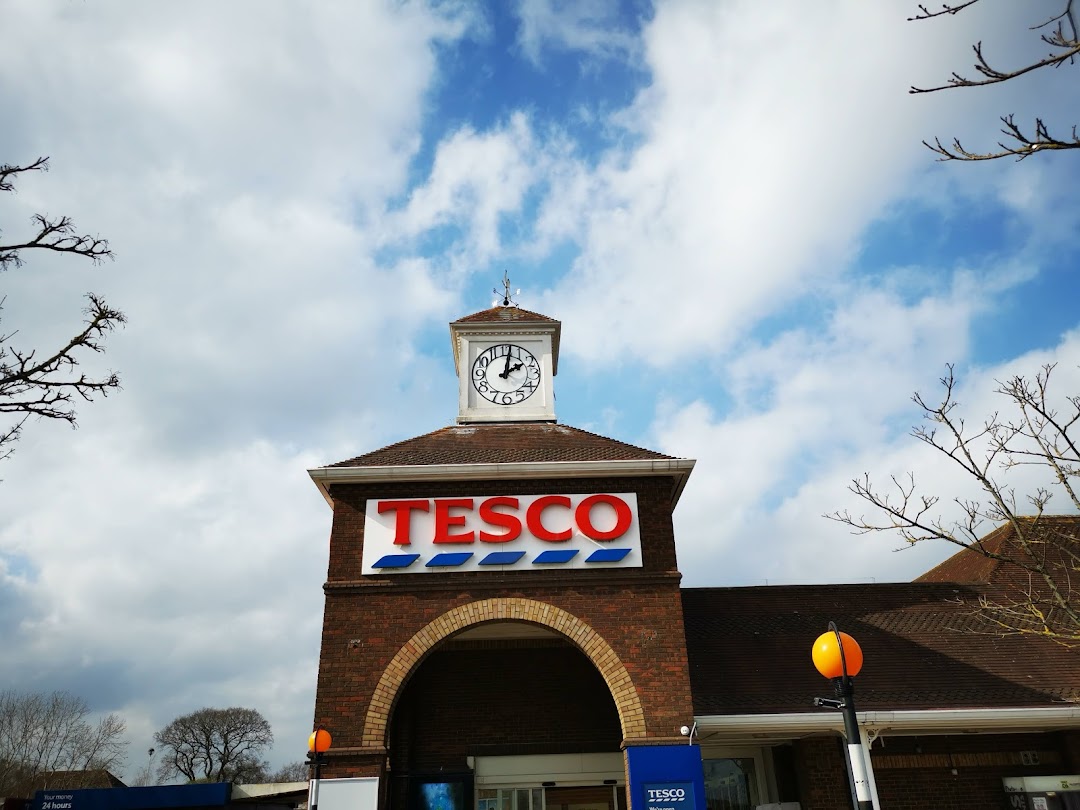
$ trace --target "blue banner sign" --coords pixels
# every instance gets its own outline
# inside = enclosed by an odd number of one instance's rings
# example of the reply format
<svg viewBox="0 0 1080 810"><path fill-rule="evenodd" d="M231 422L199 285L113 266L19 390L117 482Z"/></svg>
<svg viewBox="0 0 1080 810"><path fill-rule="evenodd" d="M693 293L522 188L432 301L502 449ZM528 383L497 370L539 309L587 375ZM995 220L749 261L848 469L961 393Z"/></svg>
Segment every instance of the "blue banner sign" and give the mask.
<svg viewBox="0 0 1080 810"><path fill-rule="evenodd" d="M37 792L31 806L32 810L156 810L167 808L211 808L224 807L231 802L231 783L211 783L174 786L132 787L68 790L46 790Z"/></svg>
<svg viewBox="0 0 1080 810"><path fill-rule="evenodd" d="M705 810L704 777L700 747L696 745L666 745L662 746L634 746L627 749L631 810Z"/></svg>

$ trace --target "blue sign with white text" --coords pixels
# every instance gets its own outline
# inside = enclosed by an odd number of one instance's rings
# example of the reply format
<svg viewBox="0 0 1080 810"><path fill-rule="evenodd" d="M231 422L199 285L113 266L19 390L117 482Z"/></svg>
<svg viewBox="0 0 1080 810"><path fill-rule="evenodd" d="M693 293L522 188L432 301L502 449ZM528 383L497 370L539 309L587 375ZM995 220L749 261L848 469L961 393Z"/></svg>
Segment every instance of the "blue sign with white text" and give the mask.
<svg viewBox="0 0 1080 810"><path fill-rule="evenodd" d="M210 783L172 786L124 787L112 788L38 791L31 806L32 810L161 810L165 808L223 808L231 802L231 783Z"/></svg>
<svg viewBox="0 0 1080 810"><path fill-rule="evenodd" d="M656 783L648 782L643 785L646 804L646 810L694 810L695 794L693 782L673 783Z"/></svg>
<svg viewBox="0 0 1080 810"><path fill-rule="evenodd" d="M666 745L662 746L634 746L627 749L631 810L705 810L704 777L700 747L696 745Z"/></svg>

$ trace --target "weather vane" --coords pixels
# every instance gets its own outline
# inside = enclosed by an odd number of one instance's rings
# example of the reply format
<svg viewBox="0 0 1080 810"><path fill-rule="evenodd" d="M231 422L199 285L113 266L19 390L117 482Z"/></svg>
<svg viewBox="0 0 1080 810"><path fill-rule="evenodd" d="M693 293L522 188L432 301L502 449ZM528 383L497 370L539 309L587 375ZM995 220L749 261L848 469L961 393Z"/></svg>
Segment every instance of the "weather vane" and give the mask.
<svg viewBox="0 0 1080 810"><path fill-rule="evenodd" d="M508 272L504 270L503 284L504 290L501 294L497 288L493 288L493 293L497 296L502 296L502 306L518 306L518 303L512 299L510 289L510 282L508 276ZM520 296L521 290L517 289L515 294ZM493 302L493 306L499 305L498 300Z"/></svg>

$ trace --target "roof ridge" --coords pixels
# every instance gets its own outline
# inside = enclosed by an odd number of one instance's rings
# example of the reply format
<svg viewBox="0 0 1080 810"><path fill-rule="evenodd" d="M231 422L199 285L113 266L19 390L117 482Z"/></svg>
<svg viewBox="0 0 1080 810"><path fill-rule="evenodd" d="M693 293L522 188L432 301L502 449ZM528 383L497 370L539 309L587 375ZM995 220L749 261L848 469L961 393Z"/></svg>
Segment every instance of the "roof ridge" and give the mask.
<svg viewBox="0 0 1080 810"><path fill-rule="evenodd" d="M333 467L379 467L469 464L579 462L672 460L676 457L569 425L551 422L538 421L534 422L499 422L448 425L421 435L401 440L326 466Z"/></svg>

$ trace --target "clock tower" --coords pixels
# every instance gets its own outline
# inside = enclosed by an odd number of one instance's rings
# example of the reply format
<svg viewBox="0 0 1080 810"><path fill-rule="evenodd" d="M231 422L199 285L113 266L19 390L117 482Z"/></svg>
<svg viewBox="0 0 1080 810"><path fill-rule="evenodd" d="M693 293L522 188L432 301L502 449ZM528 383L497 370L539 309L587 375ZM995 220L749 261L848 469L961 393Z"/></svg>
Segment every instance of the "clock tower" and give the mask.
<svg viewBox="0 0 1080 810"><path fill-rule="evenodd" d="M557 371L561 323L554 319L522 309L512 304L504 304L460 319L450 324L454 361L459 380L459 402L458 423L506 422L555 422L553 379Z"/></svg>
<svg viewBox="0 0 1080 810"><path fill-rule="evenodd" d="M315 720L335 739L322 772L331 788L369 792L349 805L376 810L647 810L643 785L655 782L704 795L700 754L678 730L694 718L671 512L695 463L556 422L552 381L557 371L561 322L514 305L508 291L499 304L449 323L459 388L456 423L308 472L333 509ZM676 774L673 759L689 755L697 760ZM684 810L705 810L704 804L686 801Z"/></svg>

